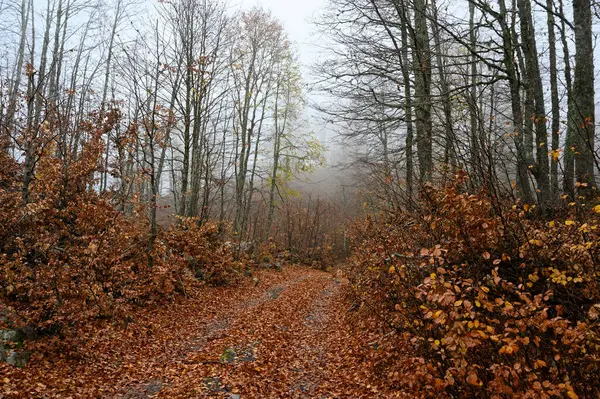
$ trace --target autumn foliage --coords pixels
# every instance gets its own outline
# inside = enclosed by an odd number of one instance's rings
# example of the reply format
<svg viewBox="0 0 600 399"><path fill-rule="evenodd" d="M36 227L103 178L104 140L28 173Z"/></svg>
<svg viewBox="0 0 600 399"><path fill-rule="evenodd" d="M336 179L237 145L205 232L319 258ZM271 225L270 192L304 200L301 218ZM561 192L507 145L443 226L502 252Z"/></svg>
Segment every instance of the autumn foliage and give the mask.
<svg viewBox="0 0 600 399"><path fill-rule="evenodd" d="M428 186L423 190L419 207L408 212L398 211L368 218L356 226L354 237L357 244L352 265L353 287L365 307L379 315L395 335L397 354L380 357L378 366L383 376L392 387L417 397L476 397L503 398L597 397L600 393L600 335L598 325L600 312L599 257L600 242L598 213L573 205L573 215L549 221L538 217L535 206L502 204L486 193L468 194L464 188L464 178L460 177L455 183L443 189Z"/></svg>
<svg viewBox="0 0 600 399"><path fill-rule="evenodd" d="M29 202L22 203L22 165L0 150L0 277L1 323L11 328L21 328L36 336L41 333L65 335L90 320L99 318L126 317L131 306L174 295L177 291L185 293L186 287L201 278L203 282L221 284L235 274L230 251L225 247L215 225L199 226L191 220L183 220L167 231L160 229L152 247L147 244L151 233L145 203L134 198L127 204L128 212L117 211L110 192L101 194L93 187L101 165L101 154L105 145L102 137L120 122L120 112L114 110L102 118L93 113L81 127L81 136L86 138L83 148L76 157L61 153L60 143L51 125L44 126L39 141L46 140L46 145L38 147L35 177L29 187Z"/></svg>
<svg viewBox="0 0 600 399"><path fill-rule="evenodd" d="M178 223L172 225L170 229L165 233L165 241L169 248L173 251L172 256L177 263L184 263L194 275L198 279L209 282L213 285L225 285L236 281L240 276L241 263L234 261L234 248L231 244L227 245L222 241L223 235L217 223L200 224L197 218L180 218Z"/></svg>

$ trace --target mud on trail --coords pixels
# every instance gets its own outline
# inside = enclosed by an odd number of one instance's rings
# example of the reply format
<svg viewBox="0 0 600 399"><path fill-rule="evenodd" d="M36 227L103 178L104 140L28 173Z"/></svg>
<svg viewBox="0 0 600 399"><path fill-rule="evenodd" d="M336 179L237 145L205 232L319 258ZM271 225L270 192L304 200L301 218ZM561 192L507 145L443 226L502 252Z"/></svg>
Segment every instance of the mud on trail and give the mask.
<svg viewBox="0 0 600 399"><path fill-rule="evenodd" d="M369 358L373 349L364 341L373 337L360 337L346 320L349 304L346 298L347 282L329 273L298 267L287 267L281 272L269 270L257 274L258 283L249 280L237 287L211 288L201 289L197 298L181 299L166 308L146 310L127 326L108 326L94 334L94 339L85 343L85 353L78 352L77 358L69 355L46 356L31 363L27 368L11 373L0 391L0 397L13 398L113 398L134 399L157 398L226 398L230 399L273 398L396 398L396 393L381 392L383 384L376 383Z"/></svg>

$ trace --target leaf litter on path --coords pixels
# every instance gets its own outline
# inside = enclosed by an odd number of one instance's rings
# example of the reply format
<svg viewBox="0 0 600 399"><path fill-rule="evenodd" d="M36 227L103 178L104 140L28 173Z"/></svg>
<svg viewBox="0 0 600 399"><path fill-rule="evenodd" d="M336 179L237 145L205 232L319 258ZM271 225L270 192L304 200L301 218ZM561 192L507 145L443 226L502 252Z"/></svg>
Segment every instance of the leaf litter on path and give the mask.
<svg viewBox="0 0 600 399"><path fill-rule="evenodd" d="M257 285L249 281L239 287L204 288L195 292L193 298L176 300L165 307L140 310L126 328L108 324L100 327L78 351L78 357L46 354L23 370L0 365L1 398L14 398L225 398L229 399L274 398L378 398L398 397L383 392L384 383L378 383L373 373L372 349L361 343L364 339L348 322L346 294L347 284L325 272L299 267L287 267L282 271L260 271Z"/></svg>

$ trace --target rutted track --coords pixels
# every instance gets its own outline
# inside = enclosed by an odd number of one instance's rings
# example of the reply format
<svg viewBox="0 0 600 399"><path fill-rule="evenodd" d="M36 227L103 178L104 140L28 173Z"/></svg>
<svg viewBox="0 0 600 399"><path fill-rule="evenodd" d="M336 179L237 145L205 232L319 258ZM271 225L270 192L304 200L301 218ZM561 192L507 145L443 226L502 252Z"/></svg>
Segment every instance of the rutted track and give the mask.
<svg viewBox="0 0 600 399"><path fill-rule="evenodd" d="M346 282L328 273L306 268L286 267L283 271L265 270L256 274L258 284L248 279L240 286L198 289L191 298L177 298L173 303L139 310L127 325L109 324L90 326L86 341L71 341L72 350L61 353L49 351L45 356L39 355L24 369L11 369L7 379L0 374L0 398L108 398L131 399L162 398L225 398L229 399L308 398L385 398L397 396L382 395L375 386L369 358L373 352L363 344L373 337L362 337L348 323L348 303L344 295Z"/></svg>
<svg viewBox="0 0 600 399"><path fill-rule="evenodd" d="M300 398L321 397L319 392L325 390L332 379L327 373L327 362L328 340L331 334L332 321L337 321L331 301L339 300L343 282L326 273L306 269L301 277L266 289L266 297L247 303L242 303L228 320L228 327L217 337L208 340L204 346L187 354L185 361L172 370L158 396L167 398L178 397L211 397L270 398ZM229 354L232 358L224 359Z"/></svg>

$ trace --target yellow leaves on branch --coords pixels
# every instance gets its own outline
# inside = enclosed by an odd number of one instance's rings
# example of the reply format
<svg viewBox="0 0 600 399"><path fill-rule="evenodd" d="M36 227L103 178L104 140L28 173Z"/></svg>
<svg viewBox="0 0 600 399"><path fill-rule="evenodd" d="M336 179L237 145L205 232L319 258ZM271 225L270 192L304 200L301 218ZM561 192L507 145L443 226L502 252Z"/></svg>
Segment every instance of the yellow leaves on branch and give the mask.
<svg viewBox="0 0 600 399"><path fill-rule="evenodd" d="M552 159L553 162L557 162L560 156L560 150L552 150L548 152L551 155Z"/></svg>

